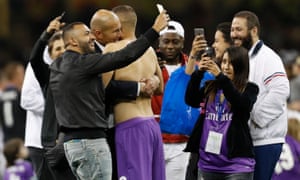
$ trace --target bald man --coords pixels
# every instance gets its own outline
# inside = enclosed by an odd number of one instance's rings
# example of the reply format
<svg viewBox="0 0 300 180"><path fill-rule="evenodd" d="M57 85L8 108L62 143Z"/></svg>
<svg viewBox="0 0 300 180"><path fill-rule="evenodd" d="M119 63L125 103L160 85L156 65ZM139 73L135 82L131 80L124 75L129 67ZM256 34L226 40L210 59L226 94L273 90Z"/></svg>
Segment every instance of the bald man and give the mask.
<svg viewBox="0 0 300 180"><path fill-rule="evenodd" d="M136 100L128 101L119 101L114 106L114 112L116 127L116 135L115 139L117 158L118 179L146 179L165 180L165 166L164 161L162 140L159 126L154 118L151 106L151 98L138 96ZM116 70L113 72L103 75L104 84L107 84L106 80L111 78L112 74L113 74L115 80L130 81L139 81L144 78L150 78L148 79L159 77L155 80L161 82L157 92L161 93L163 89L163 81L161 71L158 64L156 55L154 50L150 47L137 61L123 68ZM137 19L136 14L132 7L124 5L114 8L113 10L119 18L122 26L123 40L115 43L108 44L104 49L104 53L116 51L123 48L136 39L135 35L135 31Z"/></svg>
<svg viewBox="0 0 300 180"><path fill-rule="evenodd" d="M92 17L90 23L91 30L95 37L97 46L102 51L105 45L109 43L119 41L121 38L121 24L118 17L112 12L108 10L104 9L99 9L101 10L96 11Z"/></svg>

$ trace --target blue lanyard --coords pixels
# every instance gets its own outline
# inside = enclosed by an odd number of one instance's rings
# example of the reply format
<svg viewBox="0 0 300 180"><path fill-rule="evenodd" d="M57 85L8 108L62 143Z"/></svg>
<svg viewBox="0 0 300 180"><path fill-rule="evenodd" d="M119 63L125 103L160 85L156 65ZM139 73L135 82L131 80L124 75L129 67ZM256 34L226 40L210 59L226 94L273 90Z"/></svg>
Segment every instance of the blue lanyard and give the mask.
<svg viewBox="0 0 300 180"><path fill-rule="evenodd" d="M225 105L227 102L225 98L225 96L223 102L221 102L221 100L220 95L221 95L223 91L222 90L218 90L217 95L216 93L215 103L217 107L217 111L218 117L217 117L219 124L221 121L222 115L225 108Z"/></svg>

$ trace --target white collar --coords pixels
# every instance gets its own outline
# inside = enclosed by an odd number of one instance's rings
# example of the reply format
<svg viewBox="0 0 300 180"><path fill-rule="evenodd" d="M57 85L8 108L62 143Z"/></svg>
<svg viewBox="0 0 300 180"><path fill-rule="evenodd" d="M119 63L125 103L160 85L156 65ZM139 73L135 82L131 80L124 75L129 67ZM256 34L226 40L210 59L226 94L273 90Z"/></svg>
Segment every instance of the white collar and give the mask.
<svg viewBox="0 0 300 180"><path fill-rule="evenodd" d="M48 50L48 46L46 46L46 48L44 50L43 55L43 59L46 64L50 65L53 61L53 60L50 56Z"/></svg>
<svg viewBox="0 0 300 180"><path fill-rule="evenodd" d="M104 46L97 41L95 40L96 45L101 49L102 52L104 50Z"/></svg>

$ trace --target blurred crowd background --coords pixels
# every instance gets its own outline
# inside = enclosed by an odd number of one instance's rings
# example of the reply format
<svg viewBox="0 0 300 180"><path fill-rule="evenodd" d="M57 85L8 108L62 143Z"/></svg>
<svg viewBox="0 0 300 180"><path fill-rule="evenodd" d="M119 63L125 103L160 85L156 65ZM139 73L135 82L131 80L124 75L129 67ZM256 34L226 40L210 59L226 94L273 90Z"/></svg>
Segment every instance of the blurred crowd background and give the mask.
<svg viewBox="0 0 300 180"><path fill-rule="evenodd" d="M88 24L92 15L97 9L102 8L110 9L116 5L127 4L135 8L138 15L138 25L137 33L142 33L151 25L158 12L155 5L157 3L161 3L167 10L172 19L176 20L182 23L185 29L185 51L189 52L193 38L193 27L204 27L206 37L209 42L213 41L213 34L217 24L223 21L231 21L234 14L240 10L250 10L254 12L259 16L262 27L262 36L263 41L281 54L285 62L292 61L300 50L300 10L300 0L183 0L166 0L162 1L154 0L0 0L0 60L10 58L23 61L24 65L28 60L31 49L35 41L53 17L60 15L64 11L66 11L64 21L68 23L74 21L82 21Z"/></svg>

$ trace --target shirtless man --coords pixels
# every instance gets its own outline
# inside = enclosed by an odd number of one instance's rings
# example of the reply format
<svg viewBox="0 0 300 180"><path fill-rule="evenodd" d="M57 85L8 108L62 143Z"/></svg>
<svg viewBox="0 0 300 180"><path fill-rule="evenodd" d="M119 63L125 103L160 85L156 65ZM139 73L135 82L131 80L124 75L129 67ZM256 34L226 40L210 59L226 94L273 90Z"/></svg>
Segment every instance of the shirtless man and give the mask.
<svg viewBox="0 0 300 180"><path fill-rule="evenodd" d="M118 175L118 179L146 179L165 180L165 169L163 153L163 147L159 125L154 118L151 106L151 99L148 97L139 96L136 100L130 101L119 101L114 107L114 111L116 127L116 135L115 139L117 156ZM162 92L163 88L162 77L155 52L151 47L137 61L123 68L107 74L103 77L105 85L110 80L113 73L113 79L131 81L139 81L144 78L155 78L161 82L158 91ZM130 6L123 5L115 8L113 10L118 16L121 22L123 34L123 40L106 46L103 52L110 52L118 50L126 46L127 44L136 39L135 34L135 30L137 19L135 12Z"/></svg>

